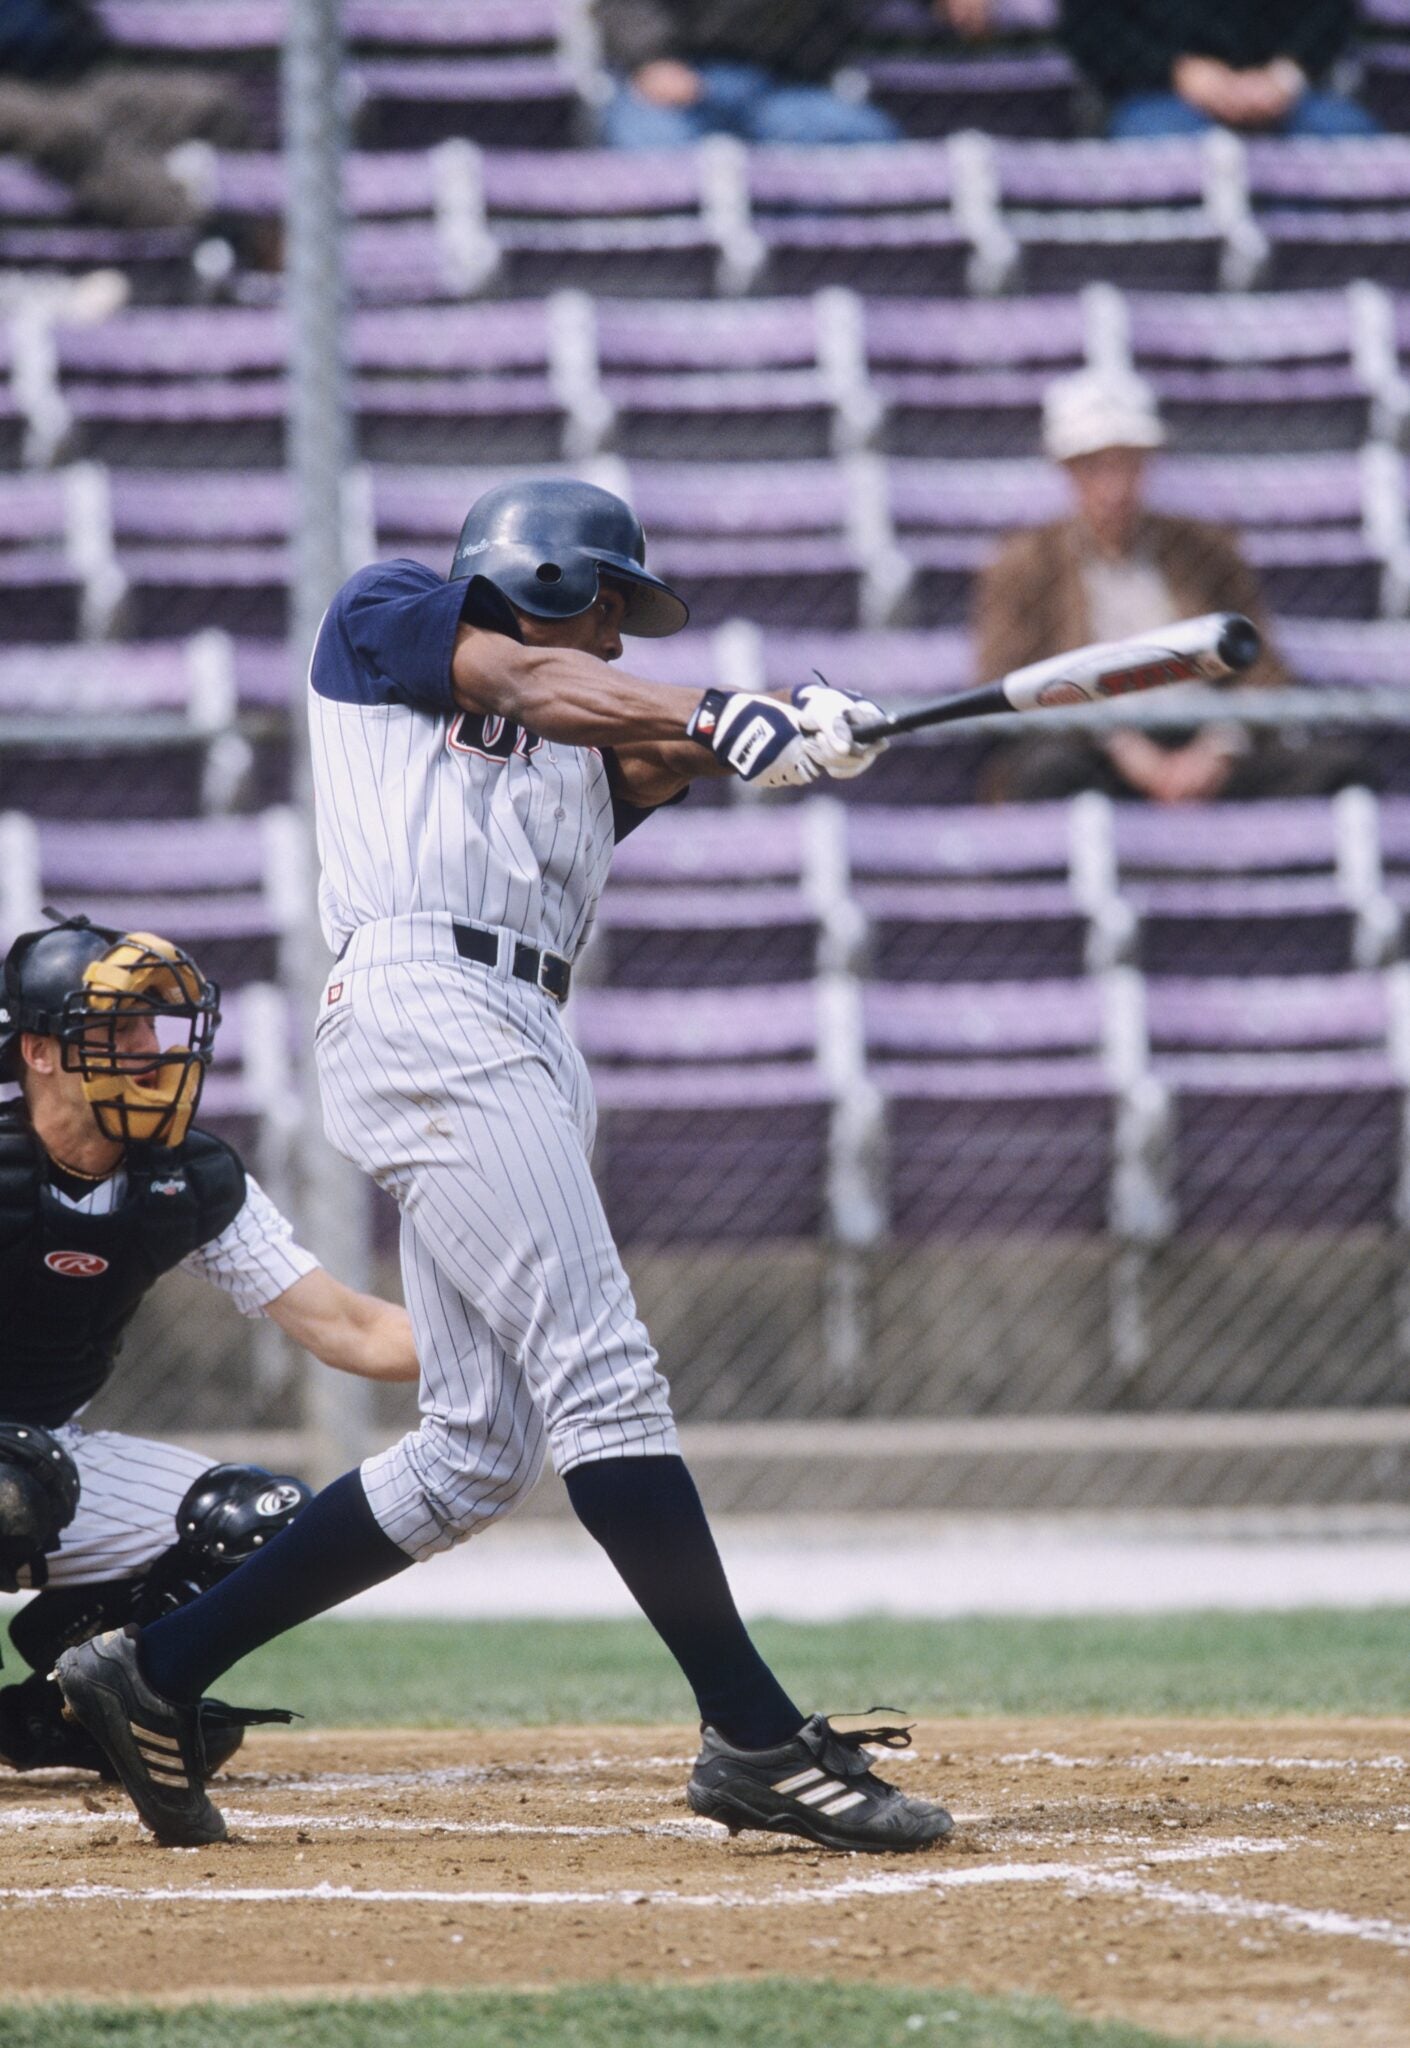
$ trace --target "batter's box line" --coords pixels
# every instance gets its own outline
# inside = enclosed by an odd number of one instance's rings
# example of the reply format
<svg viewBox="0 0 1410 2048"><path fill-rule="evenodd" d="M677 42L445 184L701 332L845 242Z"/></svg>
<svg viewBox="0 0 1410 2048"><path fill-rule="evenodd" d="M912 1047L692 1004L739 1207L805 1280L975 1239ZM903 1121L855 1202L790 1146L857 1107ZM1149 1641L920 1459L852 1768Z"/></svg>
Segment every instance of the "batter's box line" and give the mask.
<svg viewBox="0 0 1410 2048"><path fill-rule="evenodd" d="M765 1892L588 1891L478 1891L408 1888L362 1888L328 1882L302 1887L123 1887L88 1883L65 1887L0 1887L0 1899L40 1905L104 1903L257 1905L302 1903L427 1905L477 1908L650 1906L663 1909L752 1910L845 1903L860 1898L912 1896L984 1888L1051 1885L1073 1896L1115 1895L1235 1924L1250 1922L1296 1934L1354 1939L1403 1951L1410 1949L1410 1927L1382 1918L1361 1918L1337 1911L1238 1898L1208 1890L1192 1891L1117 1868L1050 1863L993 1865L962 1871L885 1872L822 1886L775 1887ZM1207 1861L1222 1857L1288 1852L1289 1842L1234 1840L1145 1853L1144 1863Z"/></svg>
<svg viewBox="0 0 1410 2048"><path fill-rule="evenodd" d="M1168 1751L1105 1757L1075 1756L1045 1749L1002 1754L996 1761L1009 1766L1038 1763L1061 1769L1126 1769L1142 1771L1175 1767L1209 1769L1288 1770L1315 1772L1406 1771L1407 1759L1394 1753L1367 1759L1229 1755L1209 1755L1186 1751Z"/></svg>

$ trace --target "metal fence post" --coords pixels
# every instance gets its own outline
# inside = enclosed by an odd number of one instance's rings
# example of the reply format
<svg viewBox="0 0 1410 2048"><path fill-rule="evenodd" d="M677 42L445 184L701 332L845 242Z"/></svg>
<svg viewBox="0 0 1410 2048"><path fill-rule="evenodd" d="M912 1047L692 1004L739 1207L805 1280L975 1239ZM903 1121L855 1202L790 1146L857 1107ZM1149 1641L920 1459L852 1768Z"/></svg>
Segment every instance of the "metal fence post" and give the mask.
<svg viewBox="0 0 1410 2048"><path fill-rule="evenodd" d="M346 574L342 501L352 446L346 377L342 168L345 142L344 73L339 0L290 0L283 57L282 100L287 174L286 295L289 335L288 465L292 502L291 657L301 678L324 610ZM357 1287L368 1283L368 1190L360 1174L333 1152L323 1135L310 1049L311 1023L330 962L310 889L291 976L291 994L300 1018L301 1118L296 1147L297 1222L300 1235L338 1277ZM325 1480L366 1453L371 1425L371 1385L309 1364L305 1409L314 1465ZM296 701L292 724L294 793L302 828L313 842L312 775L306 724Z"/></svg>

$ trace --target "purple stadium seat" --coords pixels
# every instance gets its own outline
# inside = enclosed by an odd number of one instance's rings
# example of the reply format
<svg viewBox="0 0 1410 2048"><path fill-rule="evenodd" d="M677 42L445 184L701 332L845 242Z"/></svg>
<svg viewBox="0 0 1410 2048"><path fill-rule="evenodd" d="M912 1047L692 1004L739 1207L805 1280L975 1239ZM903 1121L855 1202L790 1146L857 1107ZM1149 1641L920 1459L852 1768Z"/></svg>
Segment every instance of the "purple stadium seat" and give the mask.
<svg viewBox="0 0 1410 2048"><path fill-rule="evenodd" d="M1339 138L1334 141L1254 139L1247 146L1247 179L1255 219L1270 248L1263 282L1277 288L1330 287L1365 277L1402 288L1410 287L1410 139L1390 136L1375 138Z"/></svg>
<svg viewBox="0 0 1410 2048"><path fill-rule="evenodd" d="M1278 621L1273 630L1276 643L1295 675L1308 682L1338 689L1403 690L1410 681L1410 623L1399 619L1364 621L1323 620L1292 618Z"/></svg>
<svg viewBox="0 0 1410 2048"><path fill-rule="evenodd" d="M357 136L364 147L396 150L461 136L496 148L518 145L564 149L573 139L579 100L572 75L557 56L439 57L360 57L349 67L357 105Z"/></svg>
<svg viewBox="0 0 1410 2048"><path fill-rule="evenodd" d="M1091 922L1071 891L1072 815L1066 803L1014 807L890 808L872 805L849 807L847 842L855 898L867 920L869 971L882 983L966 983L1048 980L1081 975L1087 958Z"/></svg>
<svg viewBox="0 0 1410 2048"><path fill-rule="evenodd" d="M863 309L865 344L871 385L885 408L878 442L889 452L902 455L980 457L1029 455L1037 446L1042 391L1054 374L1080 366L1086 352L1086 323L1081 302L1073 295L1026 300L867 301Z"/></svg>
<svg viewBox="0 0 1410 2048"><path fill-rule="evenodd" d="M1058 469L1042 461L998 460L985 463L898 457L885 465L891 519L900 547L913 572L906 594L907 618L917 624L959 626L969 621L973 578L993 556L999 538L1012 529L1057 518L1067 513L1069 501L1066 483Z"/></svg>
<svg viewBox="0 0 1410 2048"><path fill-rule="evenodd" d="M1119 890L1139 919L1139 956L1149 974L1205 975L1334 972L1351 966L1356 934L1356 905L1339 873L1340 846L1336 808L1326 799L1292 799L1254 803L1172 807L1120 804L1115 807L1114 828Z"/></svg>
<svg viewBox="0 0 1410 2048"><path fill-rule="evenodd" d="M1070 134L1073 129L1078 78L1070 59L1063 50L1042 48L973 55L916 55L872 58L863 65L875 101L894 116L912 137L938 137L966 128L1004 136L1039 137Z"/></svg>
<svg viewBox="0 0 1410 2048"><path fill-rule="evenodd" d="M118 562L128 584L123 616L134 637L166 637L216 626L238 635L275 636L287 631L288 603L290 488L286 473L258 471L183 475L172 472L122 471L111 477L112 519Z"/></svg>
<svg viewBox="0 0 1410 2048"><path fill-rule="evenodd" d="M880 1086L888 1111L891 1228L899 1238L1098 1234L1107 1226L1117 1097L1102 1055L1104 1027L1100 987L1091 980L893 986L872 982L863 992L870 1077Z"/></svg>
<svg viewBox="0 0 1410 2048"><path fill-rule="evenodd" d="M623 841L614 858L612 885L603 900L593 944L601 978L617 987L702 988L803 981L816 970L825 896L809 886L810 851L804 807L727 805L648 824ZM846 915L846 905L836 904L832 916Z"/></svg>
<svg viewBox="0 0 1410 2048"><path fill-rule="evenodd" d="M279 55L285 36L286 0L200 0L199 6L172 4L172 0L102 0L99 9L125 60L151 65L218 67L230 75L232 90L238 91L259 141L274 145L279 135Z"/></svg>
<svg viewBox="0 0 1410 2048"><path fill-rule="evenodd" d="M195 282L191 259L199 238L194 231L186 228L135 229L58 223L10 225L0 213L0 270L29 272L41 276L75 274L102 268L117 268L124 272L135 299L156 302L179 301L190 293Z"/></svg>
<svg viewBox="0 0 1410 2048"><path fill-rule="evenodd" d="M765 147L749 151L747 176L754 230L765 251L759 287L774 292L808 291L829 283L870 291L933 295L963 292L970 278L975 246L951 210L954 182L950 156L940 144L912 143L833 149Z"/></svg>
<svg viewBox="0 0 1410 2048"><path fill-rule="evenodd" d="M0 805L14 805L37 817L186 815L222 802L245 764L244 742L233 738L238 689L233 649L221 634L203 634L189 641L10 646L0 653Z"/></svg>
<svg viewBox="0 0 1410 2048"><path fill-rule="evenodd" d="M550 308L543 300L475 305L365 310L354 317L352 335L359 450L372 461L493 464L550 462L562 456L575 412L572 397L556 374Z"/></svg>
<svg viewBox="0 0 1410 2048"><path fill-rule="evenodd" d="M558 0L478 0L468 7L458 0L372 0L348 0L344 12L344 31L350 41L366 49L476 51L489 53L554 48L559 38L562 10Z"/></svg>
<svg viewBox="0 0 1410 2048"><path fill-rule="evenodd" d="M1271 979L1151 980L1146 985L1146 1014L1153 1070L1170 1093L1174 1115L1173 1189L1177 1227L1185 1234L1248 1236L1279 1230L1345 1230L1393 1224L1401 1172L1402 1082L1387 1052L1390 1020L1385 977L1368 973Z"/></svg>
<svg viewBox="0 0 1410 2048"><path fill-rule="evenodd" d="M1366 534L1369 510L1365 470L1355 453L1281 456L1172 457L1157 463L1152 472L1151 501L1158 509L1238 526L1243 552L1258 571L1269 607L1281 614L1371 618L1382 608L1383 558Z"/></svg>
<svg viewBox="0 0 1410 2048"><path fill-rule="evenodd" d="M615 1231L625 1243L656 1247L700 1241L751 1242L818 1237L824 1227L831 1096L815 1056L819 1029L815 986L808 983L705 992L583 989L570 1006L570 1026L593 1066L600 1116L594 1166Z"/></svg>
<svg viewBox="0 0 1410 2048"><path fill-rule="evenodd" d="M833 450L839 393L820 364L819 308L811 298L776 298L760 301L690 302L599 299L594 306L596 342L602 387L613 409L612 444L630 457L694 460L824 457Z"/></svg>
<svg viewBox="0 0 1410 2048"><path fill-rule="evenodd" d="M72 421L76 451L116 464L201 469L276 465L284 458L286 328L282 314L229 307L124 311L103 322L57 326L54 332L62 398Z"/></svg>
<svg viewBox="0 0 1410 2048"><path fill-rule="evenodd" d="M68 481L62 472L0 475L0 637L9 642L61 642L77 637L85 609L85 577L80 569L73 531L73 501Z"/></svg>
<svg viewBox="0 0 1410 2048"><path fill-rule="evenodd" d="M1118 142L998 141L993 146L992 158L1004 223L1019 245L1022 284L1033 292L1061 291L1094 281L1157 289L1208 290L1217 284L1226 255L1226 231L1209 200L1209 154L1198 141L1171 138L1130 149Z"/></svg>
<svg viewBox="0 0 1410 2048"><path fill-rule="evenodd" d="M1153 383L1176 448L1184 451L1221 452L1234 448L1265 454L1359 446L1370 430L1372 390L1356 364L1358 341L1351 300L1345 292L1301 292L1270 299L1262 295L1131 294L1126 301L1131 352L1138 367Z"/></svg>
<svg viewBox="0 0 1410 2048"><path fill-rule="evenodd" d="M631 465L629 493L651 539L653 566L688 590L694 620L701 625L740 615L782 625L845 627L861 622L868 563L852 532L853 507L846 471L829 463L791 464Z"/></svg>
<svg viewBox="0 0 1410 2048"><path fill-rule="evenodd" d="M268 979L278 974L280 948L300 916L303 884L298 829L293 813L280 809L253 816L90 823L42 822L37 835L41 900L85 911L96 921L127 930L153 930L189 948L207 973L222 984Z"/></svg>
<svg viewBox="0 0 1410 2048"><path fill-rule="evenodd" d="M571 287L620 293L701 296L714 291L730 258L710 195L715 158L706 148L650 153L583 150L568 159L551 151L501 150L486 154L480 166L483 203L499 255L498 288L508 293L534 294Z"/></svg>

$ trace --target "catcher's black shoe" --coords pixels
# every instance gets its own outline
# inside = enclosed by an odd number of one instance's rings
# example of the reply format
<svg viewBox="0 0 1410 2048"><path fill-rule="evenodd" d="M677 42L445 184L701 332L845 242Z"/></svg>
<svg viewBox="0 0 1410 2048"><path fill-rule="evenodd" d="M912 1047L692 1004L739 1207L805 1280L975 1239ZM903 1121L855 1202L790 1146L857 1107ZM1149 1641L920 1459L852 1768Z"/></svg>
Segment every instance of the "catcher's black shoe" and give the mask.
<svg viewBox="0 0 1410 2048"><path fill-rule="evenodd" d="M240 1710L209 1699L192 1706L166 1700L149 1685L139 1669L137 1651L140 1631L130 1623L125 1629L108 1631L60 1655L55 1674L69 1714L101 1747L144 1821L163 1846L196 1846L226 1838L225 1820L205 1795L204 1782L214 1768L213 1756L231 1754L231 1738L251 1722L293 1720L284 1710Z"/></svg>
<svg viewBox="0 0 1410 2048"><path fill-rule="evenodd" d="M29 1678L0 1690L0 1763L20 1772L60 1768L93 1772L107 1783L119 1783L118 1774L100 1745L66 1712L59 1686L51 1679L34 1672ZM244 1724L240 1719L222 1720L215 1710L202 1718L208 1772L214 1774L238 1752L244 1740Z"/></svg>
<svg viewBox="0 0 1410 2048"><path fill-rule="evenodd" d="M96 1773L113 1781L117 1778L102 1749L81 1727L66 1718L58 1685L36 1672L25 1680L0 1689L0 1762L19 1772L66 1767Z"/></svg>
<svg viewBox="0 0 1410 2048"><path fill-rule="evenodd" d="M939 1805L909 1796L874 1774L865 1746L909 1747L908 1728L877 1726L846 1733L835 1729L821 1713L812 1716L788 1743L765 1750L737 1750L710 1726L703 1729L703 1745L687 1787L687 1802L696 1814L724 1823L732 1835L747 1829L796 1834L833 1849L879 1852L917 1850L942 1844L953 1830L952 1817Z"/></svg>

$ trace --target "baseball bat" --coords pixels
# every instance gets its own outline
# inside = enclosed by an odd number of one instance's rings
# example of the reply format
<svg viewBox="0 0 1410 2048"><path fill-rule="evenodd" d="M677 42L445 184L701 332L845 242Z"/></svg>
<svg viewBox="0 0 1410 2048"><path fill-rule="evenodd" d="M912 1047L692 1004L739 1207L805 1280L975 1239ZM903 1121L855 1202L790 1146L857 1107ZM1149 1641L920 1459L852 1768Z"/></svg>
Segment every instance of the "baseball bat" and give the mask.
<svg viewBox="0 0 1410 2048"><path fill-rule="evenodd" d="M940 724L1001 714L1097 703L1182 682L1215 682L1248 669L1262 651L1259 631L1247 617L1236 613L1211 613L1126 640L1087 646L1016 669L995 682L853 728L859 741L874 741Z"/></svg>

